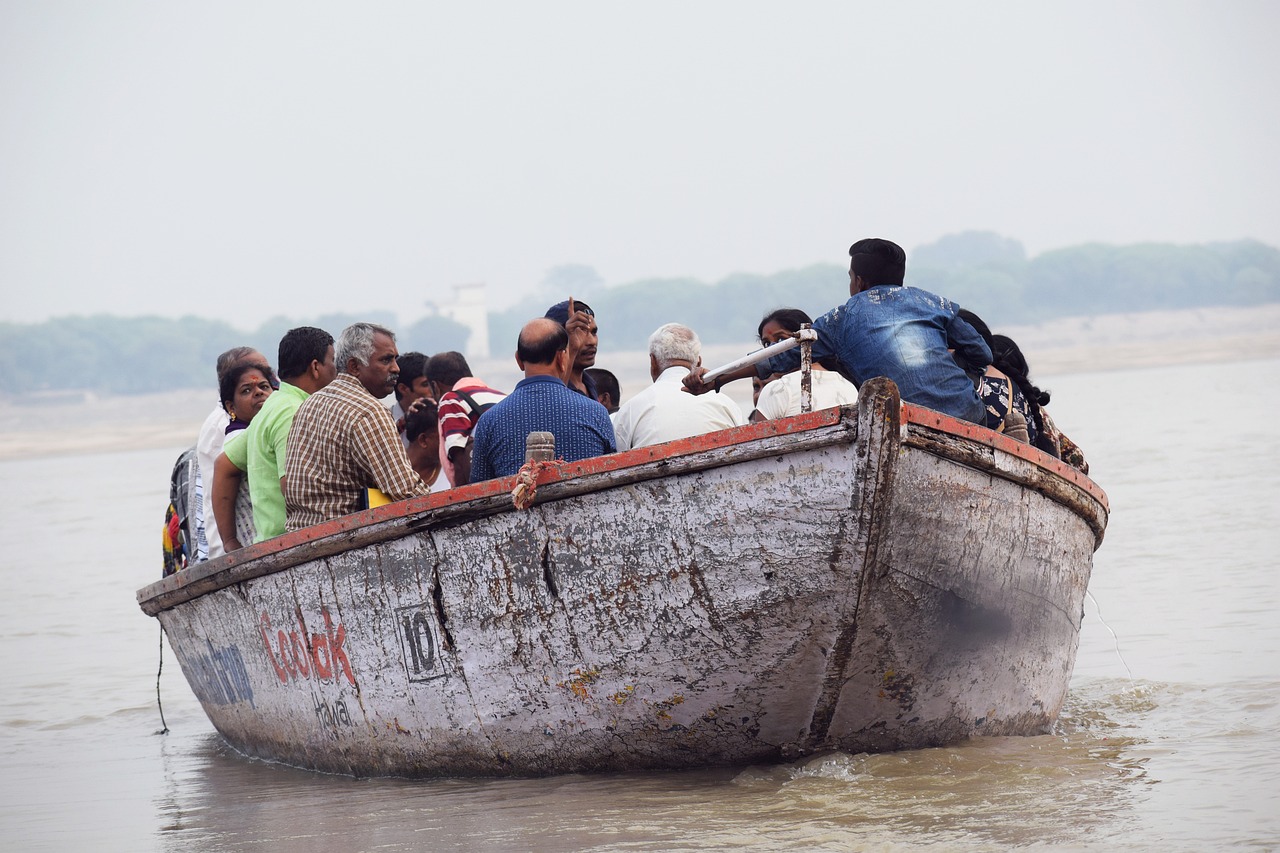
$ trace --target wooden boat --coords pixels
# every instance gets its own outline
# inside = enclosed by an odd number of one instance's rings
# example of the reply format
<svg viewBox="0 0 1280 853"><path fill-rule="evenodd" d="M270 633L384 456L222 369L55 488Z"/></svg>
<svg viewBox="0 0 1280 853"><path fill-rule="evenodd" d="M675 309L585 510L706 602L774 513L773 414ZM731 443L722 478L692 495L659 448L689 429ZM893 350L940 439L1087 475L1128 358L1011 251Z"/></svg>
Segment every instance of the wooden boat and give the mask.
<svg viewBox="0 0 1280 853"><path fill-rule="evenodd" d="M1089 478L1026 445L931 411L900 403L892 382L872 379L856 404L573 463L555 463L539 474L533 508L512 507L512 477L379 507L280 537L170 576L139 591L141 609L159 618L189 683L221 736L243 754L354 776L523 775L775 762L822 751L880 751L948 744L971 736L1043 734L1059 715L1073 667L1092 557L1108 520L1107 498Z"/></svg>

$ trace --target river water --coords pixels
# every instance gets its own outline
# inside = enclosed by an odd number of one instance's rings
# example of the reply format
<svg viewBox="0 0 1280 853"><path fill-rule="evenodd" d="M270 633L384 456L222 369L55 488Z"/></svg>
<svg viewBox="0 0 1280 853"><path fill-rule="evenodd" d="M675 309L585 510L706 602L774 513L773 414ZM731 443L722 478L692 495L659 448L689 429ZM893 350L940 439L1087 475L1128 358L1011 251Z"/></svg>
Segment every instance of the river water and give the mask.
<svg viewBox="0 0 1280 853"><path fill-rule="evenodd" d="M159 527L170 467L180 448L0 461L0 580L0 665L1 843L6 850L200 851L509 850L817 850L996 849L1179 850L1280 848L1280 465L1277 392L1278 360L1060 376L1048 380L1056 420L1085 450L1112 503L1111 525L1097 556L1069 701L1055 733L1038 737L985 739L945 748L873 756L836 754L783 766L518 780L355 780L290 769L240 757L218 739L167 650L159 685L168 734L158 734L157 673L161 658L160 627L136 608L134 591L159 576Z"/></svg>

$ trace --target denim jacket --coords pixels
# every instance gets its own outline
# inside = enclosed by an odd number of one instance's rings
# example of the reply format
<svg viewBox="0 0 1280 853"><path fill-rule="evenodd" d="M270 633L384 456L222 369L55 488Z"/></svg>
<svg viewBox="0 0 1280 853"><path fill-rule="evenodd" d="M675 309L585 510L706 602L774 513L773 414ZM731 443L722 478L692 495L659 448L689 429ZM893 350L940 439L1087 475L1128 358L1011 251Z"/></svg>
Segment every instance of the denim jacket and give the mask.
<svg viewBox="0 0 1280 853"><path fill-rule="evenodd" d="M811 350L814 361L833 355L841 362L842 371L857 384L880 375L896 382L903 400L976 423L985 424L985 408L966 369L979 375L991 361L991 351L975 329L957 315L958 306L948 300L924 290L907 286L877 285L855 295L844 304L819 317L812 325L819 335ZM761 376L798 369L800 357L798 348L774 356L756 368Z"/></svg>

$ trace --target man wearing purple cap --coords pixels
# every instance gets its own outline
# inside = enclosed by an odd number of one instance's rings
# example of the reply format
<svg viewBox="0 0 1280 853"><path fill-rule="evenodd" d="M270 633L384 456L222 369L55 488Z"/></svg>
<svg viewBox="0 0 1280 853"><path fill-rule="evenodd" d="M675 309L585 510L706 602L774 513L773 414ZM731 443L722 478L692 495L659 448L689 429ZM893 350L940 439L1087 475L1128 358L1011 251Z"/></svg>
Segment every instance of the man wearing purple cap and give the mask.
<svg viewBox="0 0 1280 853"><path fill-rule="evenodd" d="M543 316L564 326L569 335L569 354L571 358L571 369L564 381L568 388L596 401L598 396L594 380L583 372L595 364L598 345L598 328L593 310L587 304L571 299L555 304Z"/></svg>

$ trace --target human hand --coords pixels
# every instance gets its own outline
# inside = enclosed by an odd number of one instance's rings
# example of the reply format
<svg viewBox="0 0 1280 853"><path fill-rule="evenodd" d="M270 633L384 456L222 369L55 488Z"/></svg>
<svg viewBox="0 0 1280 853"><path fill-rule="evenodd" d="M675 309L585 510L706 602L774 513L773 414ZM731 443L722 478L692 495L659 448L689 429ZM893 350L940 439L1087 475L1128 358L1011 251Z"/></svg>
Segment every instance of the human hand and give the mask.
<svg viewBox="0 0 1280 853"><path fill-rule="evenodd" d="M683 391L696 395L703 394L713 390L713 386L706 384L703 380L703 376L708 372L706 368L699 366L695 366L683 380Z"/></svg>

